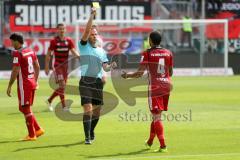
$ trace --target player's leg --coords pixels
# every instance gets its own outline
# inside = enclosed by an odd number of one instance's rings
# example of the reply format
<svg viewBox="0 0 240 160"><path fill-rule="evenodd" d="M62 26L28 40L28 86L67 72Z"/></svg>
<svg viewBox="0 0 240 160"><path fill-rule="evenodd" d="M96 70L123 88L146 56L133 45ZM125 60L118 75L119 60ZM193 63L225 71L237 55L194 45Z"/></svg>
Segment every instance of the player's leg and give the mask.
<svg viewBox="0 0 240 160"><path fill-rule="evenodd" d="M61 67L56 67L58 68L53 68L53 73L55 78L55 82L59 87L56 89L54 91L51 95L46 101L47 104L50 111L53 111L52 101L58 96L60 96L64 90L60 87L62 86L62 82L60 82L64 80L63 75L61 69ZM63 95L62 98L64 98ZM61 100L61 97L60 98Z"/></svg>
<svg viewBox="0 0 240 160"><path fill-rule="evenodd" d="M47 100L49 104L51 104L54 98L58 96L59 95L57 90L55 90Z"/></svg>
<svg viewBox="0 0 240 160"><path fill-rule="evenodd" d="M161 120L162 111L167 111L168 109L168 105L169 95L165 95L161 96L152 98L153 104L156 107L150 112L152 112L154 123L154 128L159 141L160 145L159 149L155 151L162 152L166 152L167 150L165 141L164 132L164 128L163 124Z"/></svg>
<svg viewBox="0 0 240 160"><path fill-rule="evenodd" d="M92 104L90 103L87 103L83 104L84 115L83 116L83 122L85 137L85 144L91 144L90 129L91 131L91 124L92 108Z"/></svg>
<svg viewBox="0 0 240 160"><path fill-rule="evenodd" d="M92 94L91 90L92 86L85 81L84 77L82 77L79 83L79 90L81 98L81 104L83 107L84 112L83 119L83 124L85 136L85 144L91 144L90 135L91 125L92 107Z"/></svg>
<svg viewBox="0 0 240 160"><path fill-rule="evenodd" d="M65 88L65 84L66 86L65 80L60 80L59 83L59 89L57 90L60 98L61 102L63 108L66 108L65 99L65 93L64 95Z"/></svg>
<svg viewBox="0 0 240 160"><path fill-rule="evenodd" d="M150 132L149 137L147 141L145 141L145 146L148 148L146 149L150 149L153 143L153 141L156 135L156 133L154 125L154 119L151 123L150 128ZM153 106L155 105L155 102L151 96L151 93L153 92L149 91L148 99L148 103L150 111L152 112L154 110Z"/></svg>
<svg viewBox="0 0 240 160"><path fill-rule="evenodd" d="M29 95L29 91L25 90L24 90L23 86L22 88L18 88L18 93L19 107L19 111L22 112L25 118L25 120L28 132L28 136L27 136L22 140L34 140L36 139L34 126L34 122L31 109L30 107L30 103L29 98L31 95Z"/></svg>
<svg viewBox="0 0 240 160"><path fill-rule="evenodd" d="M101 108L103 104L103 86L104 84L101 78L100 80L99 77L96 81L93 91L93 98L92 102L93 106L93 112L91 126L91 130L90 134L91 136L91 140L94 140L95 137L94 130L98 123L100 116Z"/></svg>
<svg viewBox="0 0 240 160"><path fill-rule="evenodd" d="M34 126L34 123L33 114L31 110L30 105L21 105L20 104L19 109L23 114L25 118L26 126L27 126L28 134L23 140L35 140L36 138Z"/></svg>
<svg viewBox="0 0 240 160"><path fill-rule="evenodd" d="M160 149L165 149L166 147L164 133L164 129L163 124L161 120L161 112L162 114L161 110L159 113L155 114L153 114L154 126L155 131L159 141L160 145Z"/></svg>
<svg viewBox="0 0 240 160"><path fill-rule="evenodd" d="M100 105L93 105L93 111L92 116L91 127L90 134L91 140L94 140L95 138L95 133L94 132L95 128L97 125L100 117L101 107Z"/></svg>
<svg viewBox="0 0 240 160"><path fill-rule="evenodd" d="M145 144L148 149L150 149L151 145L152 146L154 138L155 138L156 134L154 126L154 121L152 121L150 127L150 134L148 139L145 143Z"/></svg>
<svg viewBox="0 0 240 160"><path fill-rule="evenodd" d="M53 93L51 95L47 100L47 102L49 105L49 110L51 107L52 109L51 104L54 98L58 96L59 94L59 92L56 88ZM53 68L53 72L55 79L55 83L59 85L59 81L58 78L62 76L58 76L58 74L56 73L58 73L55 68Z"/></svg>
<svg viewBox="0 0 240 160"><path fill-rule="evenodd" d="M38 123L34 114L33 113L32 111L33 121L33 125L36 133L36 137L38 137L44 134L45 130L44 132L44 128L43 130ZM30 101L30 106L32 106L34 101L35 94L35 90L32 90L32 94L30 98L31 98Z"/></svg>

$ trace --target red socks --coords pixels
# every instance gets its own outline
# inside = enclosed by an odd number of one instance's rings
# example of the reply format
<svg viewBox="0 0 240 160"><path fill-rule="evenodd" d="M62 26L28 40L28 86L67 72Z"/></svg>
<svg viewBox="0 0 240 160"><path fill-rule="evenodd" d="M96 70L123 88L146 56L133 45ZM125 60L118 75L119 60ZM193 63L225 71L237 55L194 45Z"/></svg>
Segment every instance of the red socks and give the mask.
<svg viewBox="0 0 240 160"><path fill-rule="evenodd" d="M51 103L54 98L59 95L56 89L52 94L48 100L50 103Z"/></svg>
<svg viewBox="0 0 240 160"><path fill-rule="evenodd" d="M33 124L35 131L38 131L40 128L39 124L38 124L34 115L32 115L33 119L34 124L33 122Z"/></svg>
<svg viewBox="0 0 240 160"><path fill-rule="evenodd" d="M28 131L28 133L29 137L34 138L32 137L36 137L35 136L34 121L32 113L27 113L29 114L25 114L25 118Z"/></svg>
<svg viewBox="0 0 240 160"><path fill-rule="evenodd" d="M65 103L64 89L62 88L57 88L59 89L55 90L48 100L50 103L51 103L54 98L59 95L62 105L62 107L65 107L66 106Z"/></svg>
<svg viewBox="0 0 240 160"><path fill-rule="evenodd" d="M64 94L61 94L59 95L61 100L62 106L63 108L66 107L65 102L65 98Z"/></svg>
<svg viewBox="0 0 240 160"><path fill-rule="evenodd" d="M155 122L154 120L154 128L160 143L160 147L162 148L166 147L164 137L164 131L162 122L160 120L156 120Z"/></svg>
<svg viewBox="0 0 240 160"><path fill-rule="evenodd" d="M27 130L28 128L28 134L30 138L35 137L35 131L38 131L40 128L39 124L37 123L36 119L31 110L30 106L26 105L28 106L22 106L20 107L20 111L24 114L26 122Z"/></svg>
<svg viewBox="0 0 240 160"><path fill-rule="evenodd" d="M152 145L154 139L156 134L154 126L154 121L152 121L150 128L150 136L147 142L149 145Z"/></svg>

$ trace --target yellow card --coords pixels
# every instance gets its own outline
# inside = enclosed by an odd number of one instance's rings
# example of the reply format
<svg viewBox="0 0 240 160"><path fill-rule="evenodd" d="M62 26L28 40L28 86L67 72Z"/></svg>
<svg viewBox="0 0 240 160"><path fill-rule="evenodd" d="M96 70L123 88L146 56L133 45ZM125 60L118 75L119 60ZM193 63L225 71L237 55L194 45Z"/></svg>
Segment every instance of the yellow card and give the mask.
<svg viewBox="0 0 240 160"><path fill-rule="evenodd" d="M99 2L92 2L94 8L100 8Z"/></svg>

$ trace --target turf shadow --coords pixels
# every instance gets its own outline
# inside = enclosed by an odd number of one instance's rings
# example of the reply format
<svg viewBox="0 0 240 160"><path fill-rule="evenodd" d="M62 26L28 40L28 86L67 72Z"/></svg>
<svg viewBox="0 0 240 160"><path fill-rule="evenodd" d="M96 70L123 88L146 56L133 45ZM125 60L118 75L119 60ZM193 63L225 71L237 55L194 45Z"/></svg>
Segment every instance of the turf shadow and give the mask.
<svg viewBox="0 0 240 160"><path fill-rule="evenodd" d="M145 154L149 152L146 152L150 150L148 149L141 149L141 150L125 153L119 153L106 155L92 156L85 156L86 159L91 158L91 159L100 158L108 158L120 156L135 155L139 154L143 154L144 153Z"/></svg>
<svg viewBox="0 0 240 160"><path fill-rule="evenodd" d="M43 109L45 110L35 111L33 112L35 113L52 113L47 109ZM20 112L13 112L11 113L6 114L8 115L14 115L23 114Z"/></svg>
<svg viewBox="0 0 240 160"><path fill-rule="evenodd" d="M14 150L13 152L17 152L26 150L39 149L46 149L60 147L70 147L79 145L84 144L85 141L81 141L79 142L68 144L53 145L44 146L34 147L22 148Z"/></svg>
<svg viewBox="0 0 240 160"><path fill-rule="evenodd" d="M14 141L0 141L0 144L15 143L22 142L21 140L18 140Z"/></svg>

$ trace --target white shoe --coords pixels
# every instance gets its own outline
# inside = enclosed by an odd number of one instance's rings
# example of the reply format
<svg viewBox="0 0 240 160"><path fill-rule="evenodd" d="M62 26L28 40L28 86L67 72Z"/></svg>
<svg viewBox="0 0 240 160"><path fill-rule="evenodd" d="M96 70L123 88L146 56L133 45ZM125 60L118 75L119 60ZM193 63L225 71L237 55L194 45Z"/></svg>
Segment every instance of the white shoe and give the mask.
<svg viewBox="0 0 240 160"><path fill-rule="evenodd" d="M47 100L45 101L48 106L49 111L53 112L54 110L52 104Z"/></svg>
<svg viewBox="0 0 240 160"><path fill-rule="evenodd" d="M67 112L71 109L69 107L63 107L63 111Z"/></svg>

